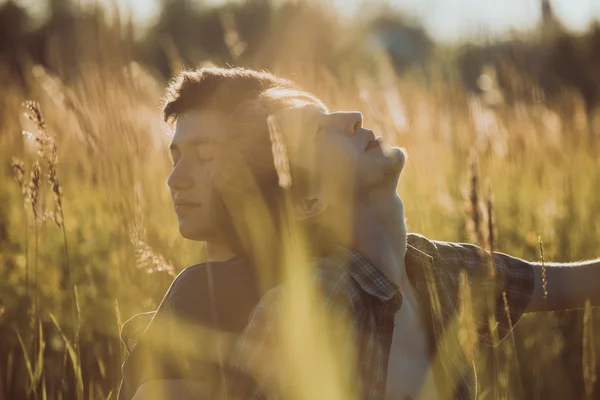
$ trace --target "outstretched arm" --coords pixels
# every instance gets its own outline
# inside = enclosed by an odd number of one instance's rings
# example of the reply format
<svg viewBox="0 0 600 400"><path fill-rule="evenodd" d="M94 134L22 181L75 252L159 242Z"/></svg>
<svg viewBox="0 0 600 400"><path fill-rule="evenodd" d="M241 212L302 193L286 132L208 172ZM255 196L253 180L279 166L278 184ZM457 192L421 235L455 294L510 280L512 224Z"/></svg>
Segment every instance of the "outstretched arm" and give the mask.
<svg viewBox="0 0 600 400"><path fill-rule="evenodd" d="M208 399L212 398L213 392L211 382L203 382L188 380L168 380L153 380L143 383L137 390L132 400L152 400L175 399L195 400Z"/></svg>
<svg viewBox="0 0 600 400"><path fill-rule="evenodd" d="M532 263L534 270L534 289L529 304L524 312L532 312L562 310L584 308L585 301L589 299L592 306L600 305L600 259L595 260L570 263L545 263L545 275L541 263Z"/></svg>

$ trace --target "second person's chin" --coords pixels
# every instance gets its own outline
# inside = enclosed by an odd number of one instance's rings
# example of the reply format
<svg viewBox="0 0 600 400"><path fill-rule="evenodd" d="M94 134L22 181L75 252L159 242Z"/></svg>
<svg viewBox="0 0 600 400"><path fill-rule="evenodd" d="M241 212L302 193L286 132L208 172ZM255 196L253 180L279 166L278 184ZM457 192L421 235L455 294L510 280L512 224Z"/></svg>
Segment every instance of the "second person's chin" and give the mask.
<svg viewBox="0 0 600 400"><path fill-rule="evenodd" d="M387 156L390 162L389 165L390 170L389 172L399 177L399 176L403 169L406 161L406 153L404 149L397 147L390 147L385 150Z"/></svg>
<svg viewBox="0 0 600 400"><path fill-rule="evenodd" d="M386 149L385 158L382 159L382 163L380 166L378 182L375 186L381 189L390 190L395 193L398 184L401 172L403 168L406 158L403 149L390 147L391 148Z"/></svg>

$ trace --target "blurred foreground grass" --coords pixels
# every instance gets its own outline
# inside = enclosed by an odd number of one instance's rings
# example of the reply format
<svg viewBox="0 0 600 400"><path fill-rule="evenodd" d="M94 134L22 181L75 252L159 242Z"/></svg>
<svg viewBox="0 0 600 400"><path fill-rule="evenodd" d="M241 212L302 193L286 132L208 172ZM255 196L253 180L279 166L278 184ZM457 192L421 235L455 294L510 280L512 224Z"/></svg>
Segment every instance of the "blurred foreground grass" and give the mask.
<svg viewBox="0 0 600 400"><path fill-rule="evenodd" d="M171 166L166 145L169 139L158 112L164 83L127 52L127 43L108 46L93 40L66 80L31 62L22 71L24 83L15 80L8 69L0 69L0 176L3 183L0 187L0 398L22 398L29 391L43 398L114 398L123 351L118 340L119 325L134 313L155 309L176 272L202 259L201 244L185 242L179 235L165 182ZM538 236L543 240L546 260L569 261L600 256L600 157L600 145L589 138L590 128L581 99L575 95L564 98L565 108L519 103L491 107L453 83L434 78L425 86L417 73L397 77L386 57L374 51L371 55L374 67L369 74L348 67L336 76L314 63L294 64L283 58L263 67L294 80L324 99L334 109L355 109L364 112L365 124L407 150L410 157L399 186L410 230L440 240L473 241L468 232L467 199L470 154L478 154L479 176L493 192L498 250L523 258L539 261ZM511 399L522 391L524 398L583 398L585 358L589 371L595 341L583 342L583 312L568 312L524 317L515 334L516 350L508 340L497 350L508 367L488 375L484 364L480 374L481 398L494 398L493 383ZM40 159L42 169L37 219L33 216L31 203L12 178L11 161L14 156L24 161L26 186L38 156L36 144L20 133L37 129L24 115L24 100L39 101L49 134L56 138L64 220L62 227L47 218L46 210L55 210L56 198L47 182L47 165ZM74 327L71 308L72 286L63 279L69 269L76 291L80 323ZM70 358L58 326L71 341L75 330L79 333ZM593 334L592 325L599 320L595 311L585 327ZM71 364L74 358L82 369L78 378ZM36 361L38 349L44 349L43 357ZM42 341L33 342L41 328Z"/></svg>

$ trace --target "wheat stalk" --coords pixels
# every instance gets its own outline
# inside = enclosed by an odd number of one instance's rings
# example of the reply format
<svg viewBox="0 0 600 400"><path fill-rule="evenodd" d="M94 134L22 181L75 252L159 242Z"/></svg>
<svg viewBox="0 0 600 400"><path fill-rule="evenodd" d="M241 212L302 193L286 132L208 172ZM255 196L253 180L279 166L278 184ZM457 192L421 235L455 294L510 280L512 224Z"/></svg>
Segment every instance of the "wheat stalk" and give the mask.
<svg viewBox="0 0 600 400"><path fill-rule="evenodd" d="M482 228L481 201L479 195L479 181L477 155L473 150L470 157L469 168L469 197L468 195L470 211L469 214L470 218L468 227L471 234L482 249L485 248L485 241Z"/></svg>
<svg viewBox="0 0 600 400"><path fill-rule="evenodd" d="M26 208L28 188L25 182L25 164L21 159L14 157L12 159L11 168L13 177L19 186L23 199L23 205L25 221L25 275L26 297L28 302L30 301L29 284L29 237L27 233L28 229L28 216Z"/></svg>
<svg viewBox="0 0 600 400"><path fill-rule="evenodd" d="M34 124L36 128L35 132L23 131L24 136L35 142L38 149L37 153L39 158L34 162L29 188L29 195L34 216L35 247L34 252L34 286L35 290L34 297L34 313L39 320L37 284L38 244L38 223L46 219L52 219L62 232L65 258L65 268L61 285L63 289L70 287L72 295L73 343L75 350L79 357L79 342L80 316L75 285L72 278L66 231L64 222L63 191L57 174L58 158L56 141L47 133L47 125L38 102L28 100L22 104L26 109L24 116ZM46 162L47 168L47 177L50 188L55 197L55 211L46 210L41 220L38 207L39 200L41 172L40 158ZM16 167L14 171L18 174Z"/></svg>
<svg viewBox="0 0 600 400"><path fill-rule="evenodd" d="M28 185L29 189L28 193L32 211L34 218L33 224L34 226L34 260L33 283L33 315L34 319L30 322L30 326L34 326L34 322L39 320L38 303L38 293L37 276L38 264L39 242L39 230L38 207L40 184L41 168L38 160L36 160L32 168L30 180ZM36 337L37 333L34 333L34 352L37 352L37 343L38 341Z"/></svg>

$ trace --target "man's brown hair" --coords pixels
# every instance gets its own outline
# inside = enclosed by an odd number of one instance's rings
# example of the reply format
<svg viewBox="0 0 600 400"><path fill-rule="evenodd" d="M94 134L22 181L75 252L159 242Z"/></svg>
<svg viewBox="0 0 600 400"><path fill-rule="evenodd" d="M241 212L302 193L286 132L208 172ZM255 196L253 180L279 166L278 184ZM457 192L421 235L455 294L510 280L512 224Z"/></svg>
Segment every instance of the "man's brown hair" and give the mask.
<svg viewBox="0 0 600 400"><path fill-rule="evenodd" d="M213 111L230 114L244 102L257 99L261 93L268 89L278 87L291 89L293 85L291 81L277 77L271 73L243 68L220 68L214 67L182 72L171 81L166 91L163 106L163 115L165 122L174 122L183 113L190 110L200 110Z"/></svg>

